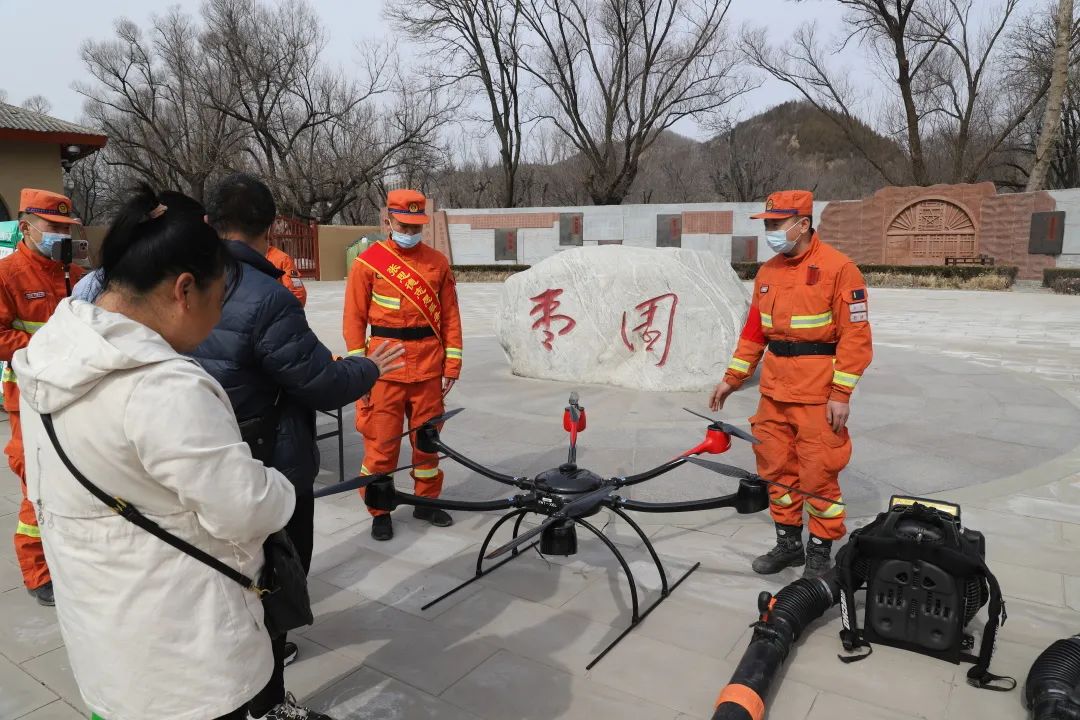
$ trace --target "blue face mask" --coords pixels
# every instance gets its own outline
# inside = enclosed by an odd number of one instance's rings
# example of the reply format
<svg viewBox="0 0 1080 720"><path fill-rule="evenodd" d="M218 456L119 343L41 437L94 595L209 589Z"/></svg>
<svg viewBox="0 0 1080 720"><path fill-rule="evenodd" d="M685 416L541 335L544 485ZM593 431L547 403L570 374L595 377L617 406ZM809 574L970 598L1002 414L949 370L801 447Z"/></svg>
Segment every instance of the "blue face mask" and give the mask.
<svg viewBox="0 0 1080 720"><path fill-rule="evenodd" d="M769 246L775 253L782 254L790 252L794 247L796 243L788 238L786 231L780 230L776 231L770 231L766 232L766 241Z"/></svg>
<svg viewBox="0 0 1080 720"><path fill-rule="evenodd" d="M422 233L410 234L391 230L391 237L394 242L404 248L410 248L414 247L420 243L422 239Z"/></svg>
<svg viewBox="0 0 1080 720"><path fill-rule="evenodd" d="M790 239L789 232L800 224L796 224L786 229L775 230L766 232L766 241L770 248L777 254L785 254L789 253L793 250L802 234L797 235L795 239Z"/></svg>
<svg viewBox="0 0 1080 720"><path fill-rule="evenodd" d="M71 235L49 232L45 232L41 234L41 239L37 245L38 253L55 260L61 260L61 247L65 241L71 241Z"/></svg>

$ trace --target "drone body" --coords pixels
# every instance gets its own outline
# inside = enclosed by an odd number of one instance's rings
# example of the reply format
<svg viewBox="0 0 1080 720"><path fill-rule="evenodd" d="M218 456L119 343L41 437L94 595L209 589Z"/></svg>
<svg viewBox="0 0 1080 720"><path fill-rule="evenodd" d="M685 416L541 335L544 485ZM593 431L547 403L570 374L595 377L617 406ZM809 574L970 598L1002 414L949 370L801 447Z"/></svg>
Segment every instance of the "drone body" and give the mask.
<svg viewBox="0 0 1080 720"><path fill-rule="evenodd" d="M625 477L605 477L576 464L577 436L585 430L585 414L575 391L564 411L563 427L571 435L567 462L529 478L505 475L481 465L444 444L440 436L440 425L462 410L458 408L410 430L416 447L427 453L439 453L485 477L523 492L512 497L481 502L421 497L396 491L391 473L360 477L316 492L316 498L366 486L365 501L370 508L390 512L402 504L452 510L509 511L494 524L481 544L473 577L423 607L427 609L538 545L542 554L566 556L577 554L577 527L585 528L612 552L627 577L631 598L632 613L629 626L586 667L592 668L701 564L695 564L669 587L667 572L647 535L626 511L653 513L685 512L730 507L743 514L765 511L769 503L766 484L774 484L805 495L813 495L738 468L699 459L696 455L725 453L730 447L732 436L756 443L752 435L731 425L691 412L710 421L703 442L677 457L651 470ZM655 503L630 500L615 494L619 489L646 482L690 462L740 480L736 493L701 500ZM661 578L660 597L642 612L639 607L637 584L622 551L589 520L603 509L607 509L628 524L642 542ZM489 552L488 548L501 526L514 519L511 541ZM546 518L540 524L521 533L523 521L530 514ZM509 553L509 557L485 568L483 562Z"/></svg>

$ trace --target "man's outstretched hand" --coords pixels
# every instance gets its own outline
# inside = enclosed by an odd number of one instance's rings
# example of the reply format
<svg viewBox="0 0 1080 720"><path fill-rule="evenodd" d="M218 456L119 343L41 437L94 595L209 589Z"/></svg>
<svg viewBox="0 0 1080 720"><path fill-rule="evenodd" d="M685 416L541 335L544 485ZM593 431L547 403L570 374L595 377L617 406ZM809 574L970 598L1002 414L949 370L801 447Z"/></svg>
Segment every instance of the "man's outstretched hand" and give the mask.
<svg viewBox="0 0 1080 720"><path fill-rule="evenodd" d="M725 382L720 382L714 389L710 398L709 406L711 411L716 412L722 409L726 400L734 390L732 386Z"/></svg>
<svg viewBox="0 0 1080 720"><path fill-rule="evenodd" d="M403 343L381 343L367 355L368 359L375 363L379 369L380 377L406 366L404 357L405 349Z"/></svg>

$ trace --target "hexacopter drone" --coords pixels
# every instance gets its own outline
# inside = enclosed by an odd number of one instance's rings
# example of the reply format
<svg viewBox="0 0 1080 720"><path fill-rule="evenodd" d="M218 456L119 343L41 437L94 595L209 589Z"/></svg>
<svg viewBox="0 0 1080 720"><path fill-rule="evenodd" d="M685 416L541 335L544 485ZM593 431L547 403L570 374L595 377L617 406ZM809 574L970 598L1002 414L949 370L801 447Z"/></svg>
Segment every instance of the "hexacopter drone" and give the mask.
<svg viewBox="0 0 1080 720"><path fill-rule="evenodd" d="M758 440L742 429L686 409L709 423L702 443L658 467L626 477L604 477L577 465L577 438L586 428L586 414L575 391L564 411L563 424L570 437L567 462L532 477L513 477L488 468L452 449L441 439L439 426L465 409L461 407L431 419L403 434L413 434L416 447L427 453L440 454L489 479L524 491L511 497L488 501L465 501L422 497L396 490L391 476L410 465L385 473L362 476L316 491L315 498L366 487L365 502L371 509L391 511L402 505L461 511L508 511L489 530L478 553L475 575L421 608L427 609L538 545L541 554L569 556L577 553L576 526L583 527L602 541L617 559L627 577L631 598L632 614L629 626L586 666L591 669L701 565L696 563L672 584L649 537L626 512L669 513L733 507L740 515L763 511L770 504L765 484L772 484L803 495L825 500L817 495L764 478L740 468L697 458L702 454L719 454L729 450L732 436L757 444ZM690 461L720 474L739 479L736 493L699 500L654 503L630 500L616 494L617 490L652 480ZM619 548L598 528L587 520L605 507L627 523L639 537L655 565L661 581L661 596L642 612L640 608L637 587L631 568ZM510 520L514 520L512 539L488 553L488 549L497 531ZM528 514L545 515L543 522L522 533L521 525ZM484 562L510 553L508 557L485 569Z"/></svg>

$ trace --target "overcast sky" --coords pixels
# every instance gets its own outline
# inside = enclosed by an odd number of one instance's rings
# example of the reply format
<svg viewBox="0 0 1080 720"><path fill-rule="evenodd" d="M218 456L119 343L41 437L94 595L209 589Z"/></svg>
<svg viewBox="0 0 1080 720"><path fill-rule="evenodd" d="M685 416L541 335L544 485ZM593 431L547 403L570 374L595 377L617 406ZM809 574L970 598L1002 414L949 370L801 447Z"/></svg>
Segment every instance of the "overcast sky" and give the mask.
<svg viewBox="0 0 1080 720"><path fill-rule="evenodd" d="M79 47L85 39L99 40L111 36L115 19L124 16L145 27L151 16L177 4L192 14L197 13L202 0L54 0L50 4L37 0L0 0L0 26L6 30L0 45L0 88L6 90L8 103L18 104L36 93L46 96L53 105L52 115L77 122L82 112L82 98L71 88L74 81L88 79L79 55ZM310 0L328 30L327 59L347 69L356 65L356 45L394 32L382 23L382 0ZM775 40L781 39L806 20L817 20L822 31L836 29L843 15L835 0L733 0L729 16L735 29L746 23L773 27ZM773 80L740 100L739 116L745 117L796 96L795 90ZM853 49L840 58L850 72L867 86L871 80L861 54ZM1001 3L995 0L975 0L976 14L985 14ZM1022 0L1023 6L1032 7L1050 0ZM685 134L698 135L693 125L678 127Z"/></svg>

